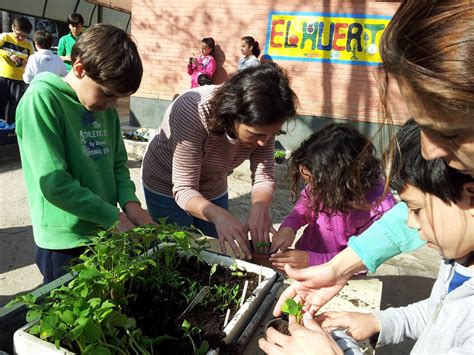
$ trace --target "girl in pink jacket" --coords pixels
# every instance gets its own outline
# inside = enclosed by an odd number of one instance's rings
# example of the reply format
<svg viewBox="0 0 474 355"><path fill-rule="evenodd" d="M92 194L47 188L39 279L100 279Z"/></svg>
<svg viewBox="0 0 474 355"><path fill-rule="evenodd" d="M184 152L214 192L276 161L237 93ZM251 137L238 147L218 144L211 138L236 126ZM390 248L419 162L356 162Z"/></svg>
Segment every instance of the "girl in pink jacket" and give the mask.
<svg viewBox="0 0 474 355"><path fill-rule="evenodd" d="M347 124L331 123L316 131L308 138L291 155L292 190L297 198L301 177L306 183L292 212L285 218L278 231L273 237L271 252L282 251L271 255L270 260L275 268L283 269L284 264L289 264L293 267L303 268L327 262L346 247L349 237L359 235L385 212L395 205L396 201L390 192L384 195L384 182L380 160L375 155L375 147L358 130ZM306 226L302 236L296 243L295 250L287 250L294 242L296 233L302 226Z"/></svg>
<svg viewBox="0 0 474 355"><path fill-rule="evenodd" d="M215 42L213 38L209 37L210 38L203 38L201 41L201 54L198 58L190 57L189 62L187 68L188 74L191 75L191 87L194 88L200 86L198 82L198 77L203 74L206 74L211 79L216 69L216 63L214 57L212 56L215 46Z"/></svg>

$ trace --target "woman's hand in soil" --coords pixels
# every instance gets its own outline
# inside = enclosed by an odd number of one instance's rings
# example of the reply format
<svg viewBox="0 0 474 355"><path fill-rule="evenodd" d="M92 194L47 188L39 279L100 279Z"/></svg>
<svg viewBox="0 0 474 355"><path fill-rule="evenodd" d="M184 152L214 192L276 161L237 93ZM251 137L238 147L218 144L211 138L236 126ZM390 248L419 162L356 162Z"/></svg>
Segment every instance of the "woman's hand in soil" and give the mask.
<svg viewBox="0 0 474 355"><path fill-rule="evenodd" d="M249 247L247 234L240 221L226 210L222 210L213 220L218 235L219 243L222 252L226 254L225 242L228 242L237 258L240 258L240 251L236 244L237 243L247 259L251 259L251 253Z"/></svg>
<svg viewBox="0 0 474 355"><path fill-rule="evenodd" d="M269 204L265 202L254 202L253 204L246 222L246 234L250 233L251 239L252 237L253 250L262 253L269 253L270 239L270 233L273 229L272 222L269 213ZM264 247L257 248L262 245L267 245Z"/></svg>
<svg viewBox="0 0 474 355"><path fill-rule="evenodd" d="M293 244L295 237L296 234L292 228L288 227L280 227L277 233L274 234L272 240L271 248L270 252L273 253L277 252L279 250L284 251L290 247Z"/></svg>
<svg viewBox="0 0 474 355"><path fill-rule="evenodd" d="M270 256L269 260L276 269L284 270L284 266L287 264L293 268L300 269L307 268L309 264L309 257L307 251L297 250L286 250L286 251L274 254Z"/></svg>
<svg viewBox="0 0 474 355"><path fill-rule="evenodd" d="M304 326L290 320L289 328L291 335L289 336L280 333L276 330L272 328L267 329L266 338L259 339L259 346L265 353L270 354L323 354L327 355L344 354L331 335L326 332L317 324L315 320L303 317Z"/></svg>
<svg viewBox="0 0 474 355"><path fill-rule="evenodd" d="M149 214L143 209L139 203L135 202L129 202L124 206L125 212L128 218L134 225L138 226L150 224L153 224L154 222Z"/></svg>
<svg viewBox="0 0 474 355"><path fill-rule="evenodd" d="M316 320L323 329L330 331L340 328L347 329L347 334L351 336L357 341L361 341L369 338L373 335L380 332L380 325L378 320L375 315L370 313L350 312L325 312L316 317Z"/></svg>

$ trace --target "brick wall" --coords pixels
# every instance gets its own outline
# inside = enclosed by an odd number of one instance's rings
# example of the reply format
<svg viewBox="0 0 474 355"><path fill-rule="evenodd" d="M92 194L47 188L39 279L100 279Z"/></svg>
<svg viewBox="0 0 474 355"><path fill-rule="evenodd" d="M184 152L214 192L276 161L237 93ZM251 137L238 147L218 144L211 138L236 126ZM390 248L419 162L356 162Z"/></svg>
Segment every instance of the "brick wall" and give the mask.
<svg viewBox="0 0 474 355"><path fill-rule="evenodd" d="M144 64L144 79L136 97L164 100L171 100L176 93L180 93L190 87L190 77L186 71L187 59L194 53L199 53L200 38L212 36L218 45L215 56L218 64L218 69L214 78L216 82L222 82L229 74L234 72L241 56L240 49L240 37L247 35L253 36L260 44L263 54L266 44L269 11L327 12L334 13L384 15L392 16L399 4L395 2L366 1L358 0L321 1L239 0L173 0L133 0L132 14L132 35L136 38ZM300 100L299 114L346 119L369 122L377 122L379 101L375 78L375 68L370 66L275 60L288 70L292 79L292 85ZM395 86L391 91L393 110L398 123L409 116Z"/></svg>

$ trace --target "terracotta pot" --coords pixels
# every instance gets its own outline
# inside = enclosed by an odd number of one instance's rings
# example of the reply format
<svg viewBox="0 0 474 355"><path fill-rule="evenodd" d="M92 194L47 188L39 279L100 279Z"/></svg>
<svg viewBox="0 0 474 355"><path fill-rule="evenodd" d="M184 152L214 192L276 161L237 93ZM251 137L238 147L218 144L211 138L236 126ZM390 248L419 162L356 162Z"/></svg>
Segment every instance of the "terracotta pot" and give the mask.
<svg viewBox="0 0 474 355"><path fill-rule="evenodd" d="M274 318L267 323L265 327L265 335L268 329L269 328L273 328L285 335L290 335L289 328L289 324L287 320L282 318Z"/></svg>
<svg viewBox="0 0 474 355"><path fill-rule="evenodd" d="M252 260L250 260L250 262L256 264L264 266L271 268L273 268L272 264L269 260L270 254L264 253L256 253L252 252Z"/></svg>

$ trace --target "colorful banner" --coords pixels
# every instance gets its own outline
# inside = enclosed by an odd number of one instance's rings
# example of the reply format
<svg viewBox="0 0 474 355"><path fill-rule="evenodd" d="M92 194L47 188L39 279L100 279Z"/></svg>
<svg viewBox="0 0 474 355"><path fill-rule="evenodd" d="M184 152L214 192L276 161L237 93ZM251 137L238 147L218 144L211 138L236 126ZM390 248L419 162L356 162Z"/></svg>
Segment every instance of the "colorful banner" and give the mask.
<svg viewBox="0 0 474 355"><path fill-rule="evenodd" d="M273 59L278 60L313 61L359 65L378 65L381 61L379 50L380 39L391 18L390 16L346 14L295 12L270 12L269 16L265 54Z"/></svg>

